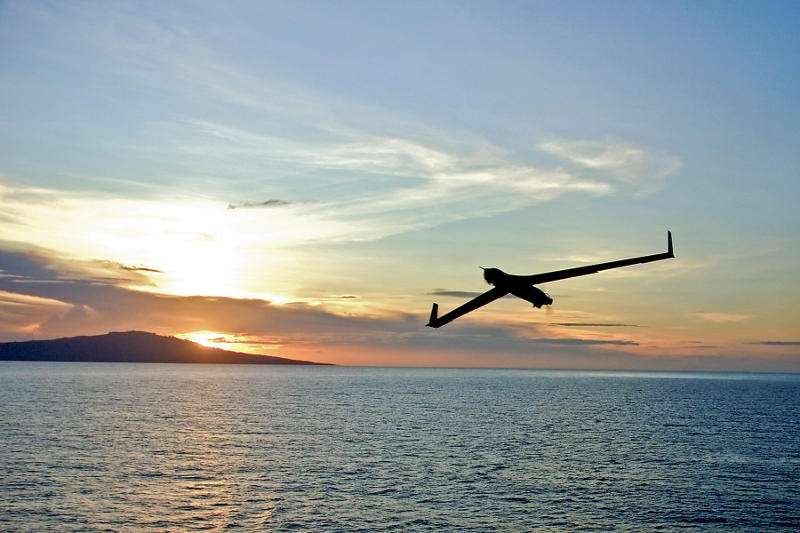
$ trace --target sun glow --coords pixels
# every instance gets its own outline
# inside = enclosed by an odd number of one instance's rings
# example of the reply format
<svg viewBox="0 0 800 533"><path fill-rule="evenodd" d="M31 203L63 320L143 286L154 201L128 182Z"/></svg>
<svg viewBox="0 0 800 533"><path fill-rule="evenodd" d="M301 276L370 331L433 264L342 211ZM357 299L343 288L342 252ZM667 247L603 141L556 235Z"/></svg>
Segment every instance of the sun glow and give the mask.
<svg viewBox="0 0 800 533"><path fill-rule="evenodd" d="M226 350L231 350L231 342L224 334L217 332L204 330L202 331L195 331L187 333L177 334L175 335L176 337L209 347L218 348Z"/></svg>
<svg viewBox="0 0 800 533"><path fill-rule="evenodd" d="M279 350L283 347L278 338L266 336L255 336L232 334L227 334L210 330L198 330L185 333L175 334L175 337L197 343L204 346L238 352L262 355L276 355L274 351Z"/></svg>
<svg viewBox="0 0 800 533"><path fill-rule="evenodd" d="M307 229L321 226L317 224L297 224L290 207L266 209L228 209L227 204L195 198L174 199L125 199L101 196L84 198L38 189L16 189L0 186L0 200L11 221L24 220L25 224L6 223L0 229L0 240L12 242L28 242L45 249L57 250L63 247L63 235L70 235L70 258L81 261L102 261L108 266L119 264L128 280L127 287L145 291L185 296L194 295L266 299L279 304L291 300L279 295L284 287L275 287L276 277L270 274L292 258L290 252L296 243L312 237Z"/></svg>

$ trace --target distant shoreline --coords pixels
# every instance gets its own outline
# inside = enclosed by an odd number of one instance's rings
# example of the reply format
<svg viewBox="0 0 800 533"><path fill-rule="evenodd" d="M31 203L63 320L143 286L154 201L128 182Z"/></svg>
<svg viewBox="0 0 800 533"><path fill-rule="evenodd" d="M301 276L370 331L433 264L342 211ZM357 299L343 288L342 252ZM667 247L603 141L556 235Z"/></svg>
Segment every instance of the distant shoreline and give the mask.
<svg viewBox="0 0 800 533"><path fill-rule="evenodd" d="M322 363L272 356L240 353L201 345L190 341L173 337L165 337L153 333L138 331L112 332L104 335L71 337L58 339L0 343L0 360L9 361L48 362L150 363L213 364L330 365L330 363Z"/></svg>

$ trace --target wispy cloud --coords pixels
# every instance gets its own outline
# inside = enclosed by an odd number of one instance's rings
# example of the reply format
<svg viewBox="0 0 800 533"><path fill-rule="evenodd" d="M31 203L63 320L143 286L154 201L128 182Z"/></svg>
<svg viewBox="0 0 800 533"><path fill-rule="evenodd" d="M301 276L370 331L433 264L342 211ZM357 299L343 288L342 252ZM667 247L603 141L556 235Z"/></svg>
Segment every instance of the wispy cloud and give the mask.
<svg viewBox="0 0 800 533"><path fill-rule="evenodd" d="M476 297L481 294L480 292L460 291L439 289L426 293L426 294L434 296L441 296L459 298L472 298Z"/></svg>
<svg viewBox="0 0 800 533"><path fill-rule="evenodd" d="M628 340L613 340L591 339L567 338L540 338L536 339L530 339L530 342L538 344L569 345L608 345L631 346L636 346L640 344L636 342Z"/></svg>
<svg viewBox="0 0 800 533"><path fill-rule="evenodd" d="M490 157L476 160L469 152L491 153L479 146L462 153L449 152L408 138L376 136L348 131L343 138L310 144L280 142L232 127L205 123L198 126L217 137L220 130L256 145L260 157L273 157L284 168L303 168L315 173L317 186L325 185L328 198L307 207L295 205L295 214L313 212L317 216L342 223L348 230L342 240L370 240L459 220L488 216L520 209L535 204L554 200L566 194L608 195L613 191L610 183L558 170L511 162L502 158ZM196 151L218 153L226 151L225 145ZM348 179L342 180L337 173L328 177L328 172L347 172Z"/></svg>
<svg viewBox="0 0 800 533"><path fill-rule="evenodd" d="M555 326L574 327L633 327L637 328L642 326L633 324L617 323L602 323L580 322L563 322L559 323L550 323Z"/></svg>
<svg viewBox="0 0 800 533"><path fill-rule="evenodd" d="M14 292L0 289L0 335L4 335L6 339L17 340L35 335L37 328L53 314L62 314L67 312L72 308L71 304L47 297L31 295L19 292L19 288L15 288Z"/></svg>
<svg viewBox="0 0 800 533"><path fill-rule="evenodd" d="M608 195L613 191L610 183L558 170L510 163L502 159L486 159L479 161L406 139L363 136L338 142L301 146L294 143L277 146L269 139L234 128L213 127L205 121L201 126L204 131L225 129L227 137L245 138L268 164L270 153L295 169L323 172L332 167L348 172L349 179L343 181L337 176L316 176L316 187L325 187L327 198L312 204L291 202L276 197L260 202L228 203L228 211L238 215L224 220L212 212L219 204L208 200L194 201L189 197L174 199L156 197L119 199L108 194L96 194L87 197L55 190L0 188L0 204L16 224L5 224L0 238L25 241L52 249L60 248L50 229L55 223L68 230L73 239L72 250L79 250L100 241L98 233L105 235L102 241L109 243L122 242L146 228L160 226L159 241L177 233L162 229L170 226L182 232L210 235L226 234L229 243L239 240L251 227L270 227L271 243L292 246L305 243L376 240L388 236L470 218L491 216L554 200L566 194ZM290 193L293 183L274 182L273 187ZM218 153L227 147L197 148L197 153ZM166 266L147 257L154 269L167 270ZM123 257L109 257L124 264L130 261L127 251ZM235 232L236 238L232 241L229 231Z"/></svg>
<svg viewBox="0 0 800 533"><path fill-rule="evenodd" d="M457 159L452 155L409 139L361 135L348 142L334 144L326 147L299 149L294 155L308 160L321 167L335 168L374 173L431 175L437 172L452 169L457 163Z"/></svg>
<svg viewBox="0 0 800 533"><path fill-rule="evenodd" d="M717 323L738 322L748 320L754 316L750 314L721 312L698 312L693 314L701 319Z"/></svg>
<svg viewBox="0 0 800 533"><path fill-rule="evenodd" d="M800 346L800 341L771 341L768 340L764 341L757 341L745 343L748 344L760 345L773 346Z"/></svg>
<svg viewBox="0 0 800 533"><path fill-rule="evenodd" d="M123 270L137 272L161 273L165 273L163 271L153 268L140 265L136 266L132 265L127 265L119 264L119 268Z"/></svg>
<svg viewBox="0 0 800 533"><path fill-rule="evenodd" d="M626 141L574 140L552 140L538 144L538 148L578 167L605 174L614 179L635 187L639 193L648 194L660 189L666 177L680 168L682 164L680 159L663 151L645 148Z"/></svg>
<svg viewBox="0 0 800 533"><path fill-rule="evenodd" d="M245 208L252 208L273 207L286 206L292 203L287 201L276 199L270 199L265 201L253 203L247 202L236 204L228 204L227 209L231 210Z"/></svg>

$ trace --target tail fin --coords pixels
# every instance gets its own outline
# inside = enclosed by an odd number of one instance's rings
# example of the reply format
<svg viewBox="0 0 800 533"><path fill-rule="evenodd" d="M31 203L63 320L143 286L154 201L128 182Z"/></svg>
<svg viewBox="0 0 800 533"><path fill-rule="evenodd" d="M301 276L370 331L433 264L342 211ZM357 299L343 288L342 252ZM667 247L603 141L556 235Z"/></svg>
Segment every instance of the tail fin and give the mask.
<svg viewBox="0 0 800 533"><path fill-rule="evenodd" d="M432 327L436 327L438 326L433 326L438 317L438 305L437 303L433 303L429 321L429 323L425 325Z"/></svg>
<svg viewBox="0 0 800 533"><path fill-rule="evenodd" d="M672 231L668 231L668 250L667 252L669 256L670 257L674 258L673 247L671 232Z"/></svg>

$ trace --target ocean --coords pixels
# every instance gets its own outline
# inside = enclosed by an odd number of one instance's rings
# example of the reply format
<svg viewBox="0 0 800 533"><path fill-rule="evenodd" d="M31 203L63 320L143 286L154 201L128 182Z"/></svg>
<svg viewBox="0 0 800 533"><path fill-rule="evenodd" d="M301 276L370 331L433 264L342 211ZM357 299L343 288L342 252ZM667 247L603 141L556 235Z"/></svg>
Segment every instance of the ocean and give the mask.
<svg viewBox="0 0 800 533"><path fill-rule="evenodd" d="M302 531L786 531L800 528L800 375L271 366L0 362L0 531Z"/></svg>

